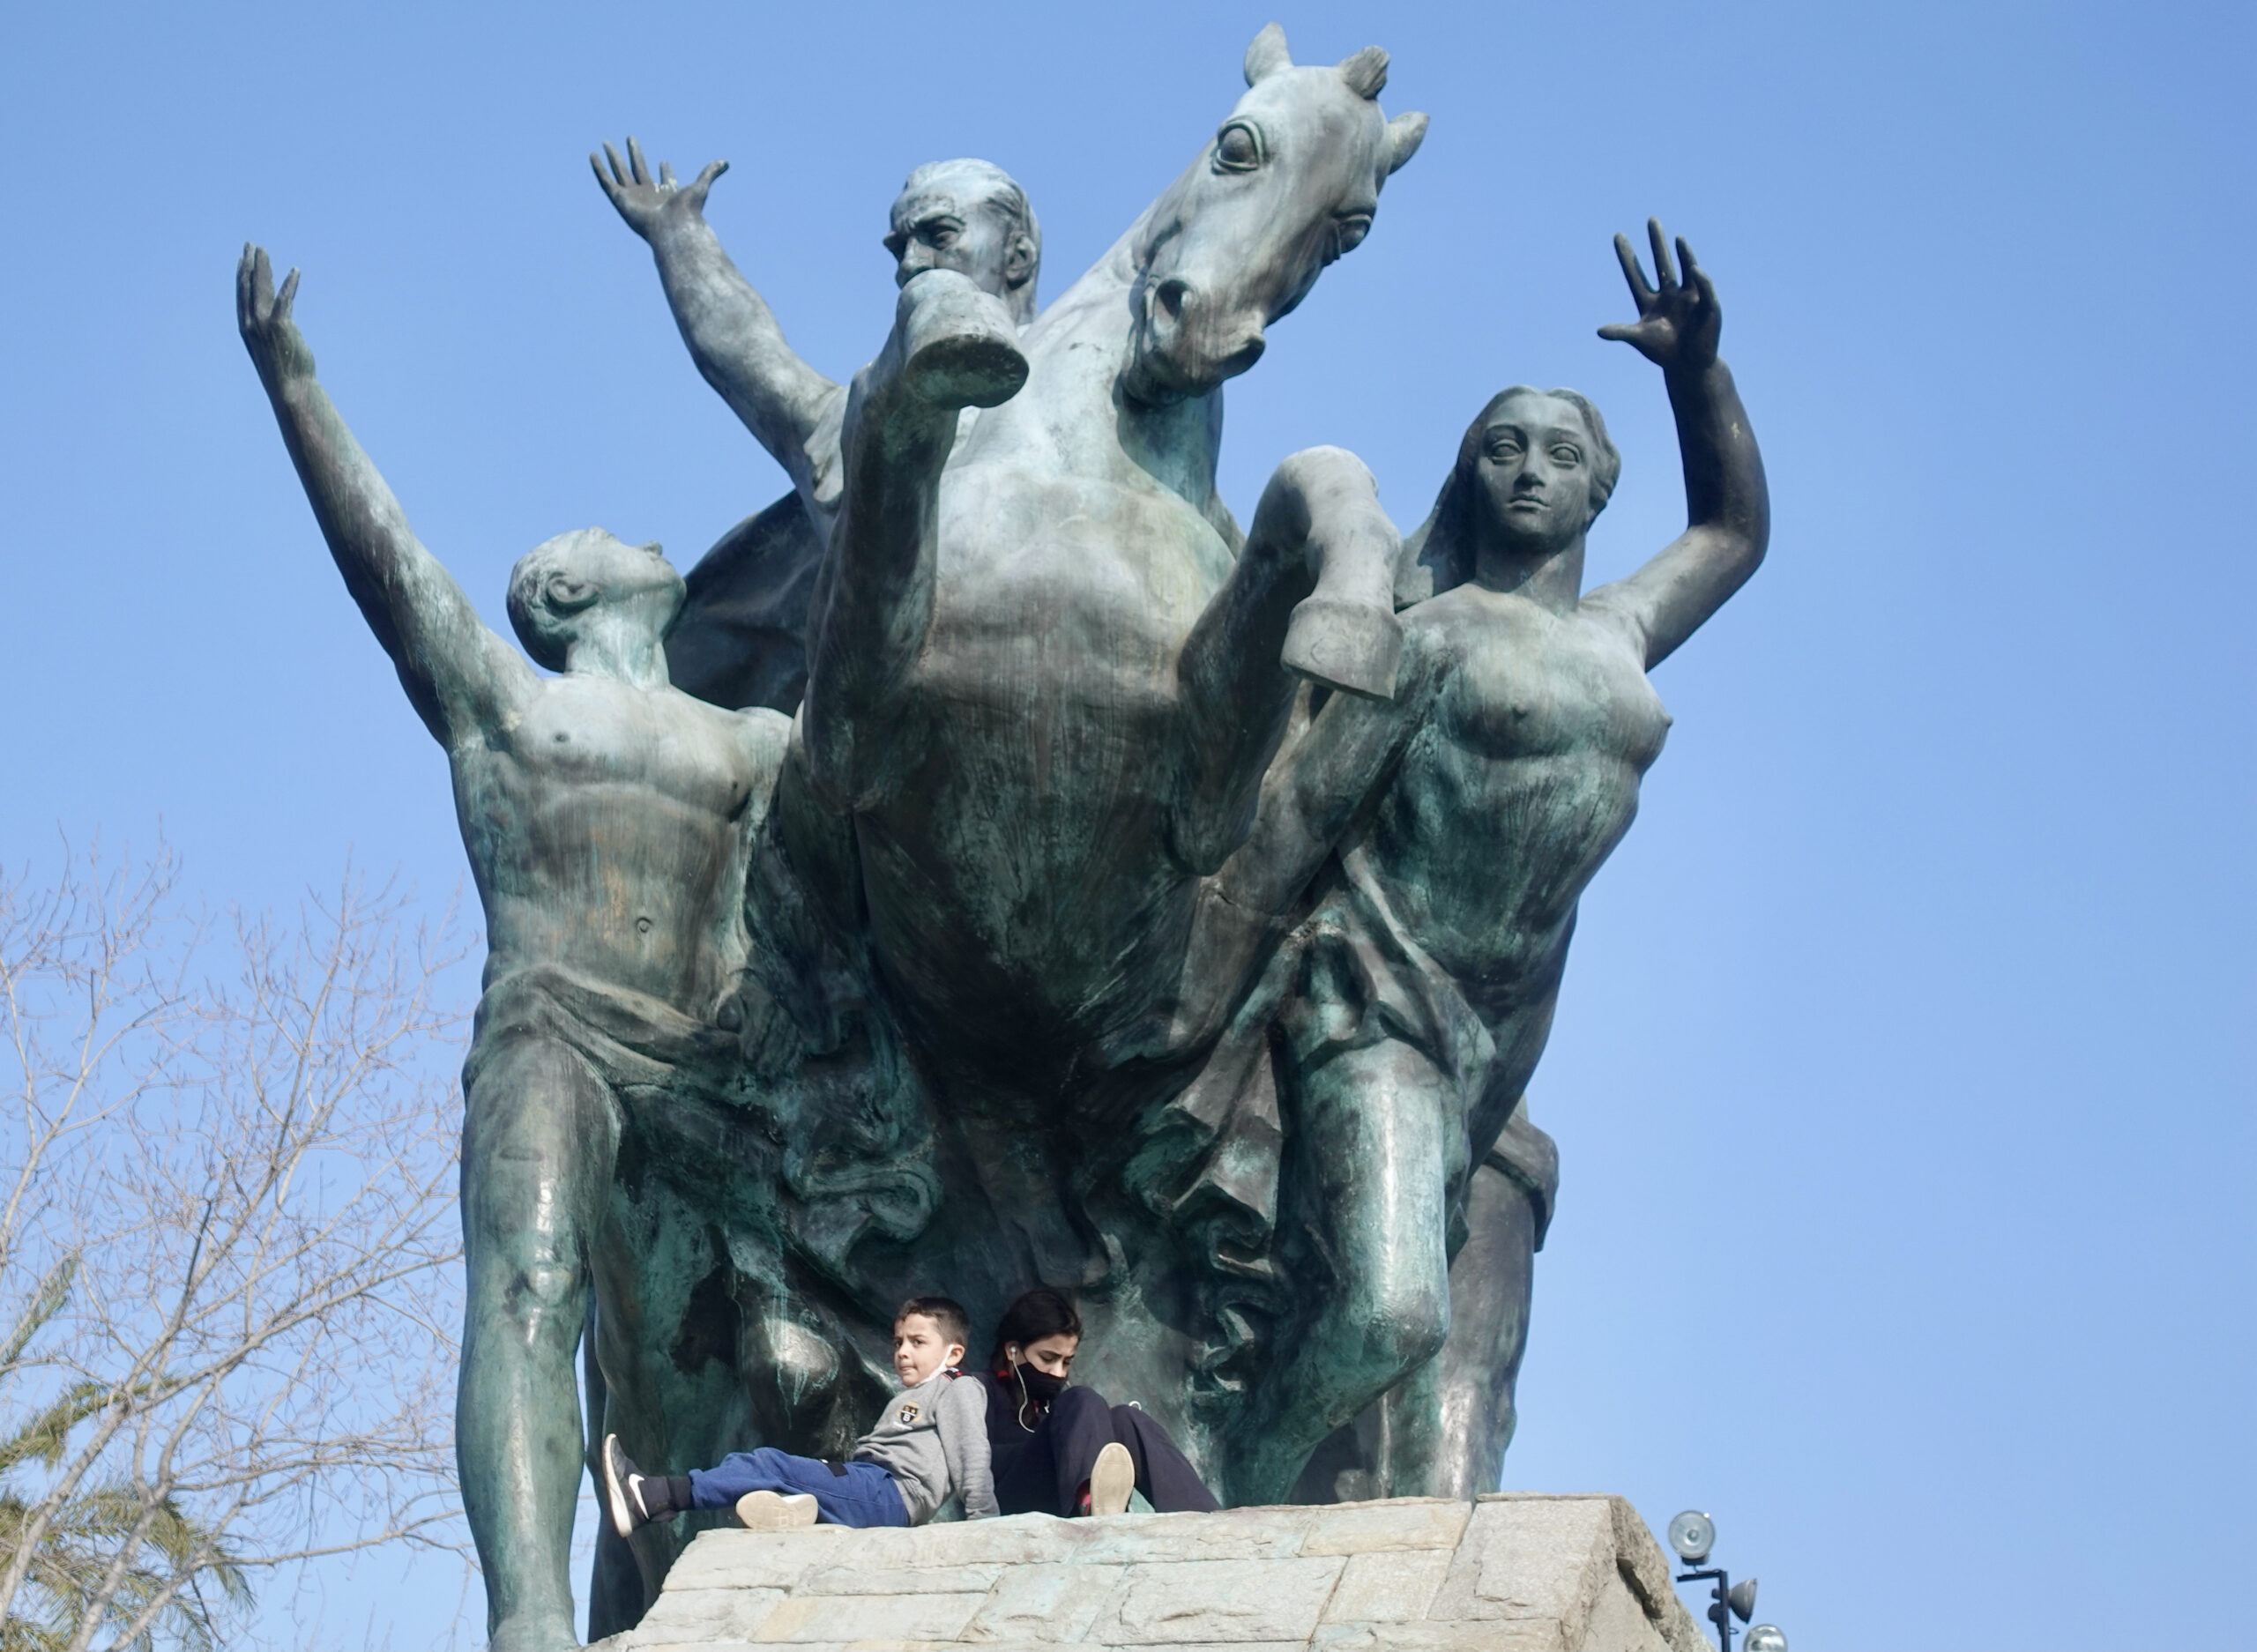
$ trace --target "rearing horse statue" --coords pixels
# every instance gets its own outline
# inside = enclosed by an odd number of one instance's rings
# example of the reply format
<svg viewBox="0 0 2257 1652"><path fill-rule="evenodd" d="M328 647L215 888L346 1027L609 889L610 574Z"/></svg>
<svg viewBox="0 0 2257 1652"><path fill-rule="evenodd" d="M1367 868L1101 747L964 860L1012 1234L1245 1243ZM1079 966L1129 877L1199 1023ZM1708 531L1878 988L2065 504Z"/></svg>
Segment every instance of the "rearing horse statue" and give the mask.
<svg viewBox="0 0 2257 1652"><path fill-rule="evenodd" d="M1352 694L1389 696L1400 642L1389 592L1397 538L1362 463L1338 449L1309 450L1278 468L1243 537L1214 488L1224 384L1260 357L1267 329L1368 232L1384 181L1419 147L1426 117L1381 114L1387 54L1370 47L1335 66L1295 67L1275 24L1247 52L1248 91L1191 165L1097 264L1020 337L1000 303L951 271L925 272L905 286L885 350L854 382L845 432L846 487L813 620L801 734L801 803L851 822L863 918L890 994L942 1078L946 1111L1012 1127L1093 1122L1105 1056L1186 993L1185 950L1201 882L1243 838L1300 677Z"/></svg>

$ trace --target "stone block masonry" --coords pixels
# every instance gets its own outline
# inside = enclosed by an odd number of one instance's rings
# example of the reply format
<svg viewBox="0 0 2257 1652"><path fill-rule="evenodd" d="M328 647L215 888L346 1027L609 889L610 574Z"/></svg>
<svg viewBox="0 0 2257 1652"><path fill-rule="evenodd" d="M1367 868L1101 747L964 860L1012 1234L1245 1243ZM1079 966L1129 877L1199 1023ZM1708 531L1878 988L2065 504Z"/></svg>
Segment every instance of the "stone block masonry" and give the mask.
<svg viewBox="0 0 2257 1652"><path fill-rule="evenodd" d="M1225 1652L1703 1652L1706 1636L1675 1594L1665 1554L1628 1503L1619 1497L1497 1493L1471 1504L1437 1498L1069 1521L1038 1515L890 1530L710 1531L696 1537L674 1566L656 1604L635 1630L597 1644L607 1652L734 1652L783 1645L814 1652L911 1652L975 1646L1009 1652L1065 1646L1114 1649L1170 1648Z"/></svg>

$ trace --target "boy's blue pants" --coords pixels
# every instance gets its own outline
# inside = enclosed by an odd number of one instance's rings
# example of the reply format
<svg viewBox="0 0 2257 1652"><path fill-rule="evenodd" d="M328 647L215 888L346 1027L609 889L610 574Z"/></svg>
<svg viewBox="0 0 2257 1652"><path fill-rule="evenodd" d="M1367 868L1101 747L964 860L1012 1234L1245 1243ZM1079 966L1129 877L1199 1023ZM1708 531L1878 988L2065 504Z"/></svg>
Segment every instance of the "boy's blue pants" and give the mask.
<svg viewBox="0 0 2257 1652"><path fill-rule="evenodd" d="M902 1527L909 1523L901 1494L890 1475L873 1462L846 1462L842 1475L823 1461L795 1455L773 1447L761 1447L750 1452L731 1454L712 1469L689 1472L695 1507L700 1509L728 1507L748 1492L763 1490L816 1496L820 1522L852 1528Z"/></svg>

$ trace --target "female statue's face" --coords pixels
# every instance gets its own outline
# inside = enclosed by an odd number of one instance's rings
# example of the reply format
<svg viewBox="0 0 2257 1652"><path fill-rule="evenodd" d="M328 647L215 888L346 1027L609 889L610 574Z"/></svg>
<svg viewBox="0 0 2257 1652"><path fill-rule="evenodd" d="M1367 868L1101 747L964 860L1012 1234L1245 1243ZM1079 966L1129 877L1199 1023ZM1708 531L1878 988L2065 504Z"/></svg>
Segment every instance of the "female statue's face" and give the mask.
<svg viewBox="0 0 2257 1652"><path fill-rule="evenodd" d="M1520 549L1547 553L1568 546L1588 527L1590 518L1590 439L1580 411L1571 403L1539 393L1516 396L1493 413L1482 433L1476 469L1486 533Z"/></svg>

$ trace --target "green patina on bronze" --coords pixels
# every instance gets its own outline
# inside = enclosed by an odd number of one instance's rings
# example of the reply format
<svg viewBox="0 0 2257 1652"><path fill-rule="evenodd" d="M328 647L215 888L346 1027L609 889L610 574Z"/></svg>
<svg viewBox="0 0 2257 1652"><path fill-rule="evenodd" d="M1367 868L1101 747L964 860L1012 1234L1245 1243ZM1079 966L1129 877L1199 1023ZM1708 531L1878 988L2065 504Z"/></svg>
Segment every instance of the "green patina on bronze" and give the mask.
<svg viewBox="0 0 2257 1652"><path fill-rule="evenodd" d="M1504 391L1473 422L1429 522L1404 541L1352 454L1316 448L1281 464L1243 532L1214 491L1223 383L1253 366L1274 323L1371 229L1385 180L1416 152L1426 117L1382 115L1385 54L1298 67L1273 25L1246 54L1247 92L1180 176L1092 270L1038 315L1039 230L1023 191L981 161L920 167L891 215L901 300L876 359L843 385L802 363L702 216L720 162L683 186L633 145L595 164L607 197L645 241L697 366L792 477L794 493L734 528L689 576L594 529L549 540L518 564L510 613L544 677L477 621L330 405L262 252L247 250L237 290L241 325L339 568L449 759L493 949L466 1081L464 1213L470 1253L458 1449L496 1648L572 1645L569 1533L587 1443L613 1430L645 1468L678 1473L754 1443L832 1455L867 1425L888 1387L885 1332L902 1297L944 1289L985 1321L1032 1283L1073 1290L1090 1328L1076 1377L1151 1409L1230 1502L1481 1491L1497 1480L1556 1161L1521 1101L1548 1031L1579 896L1628 825L1668 722L1645 676L1748 577L1768 535L1761 460L1717 346L1716 294L1680 242L1681 279L1656 227L1654 282L1621 247L1640 318L1606 330L1662 367L1684 453L1691 525L1636 576L1583 595L1583 546L1618 465L1596 411L1571 392ZM590 1622L599 1635L637 1619L696 1522L600 1539Z"/></svg>

